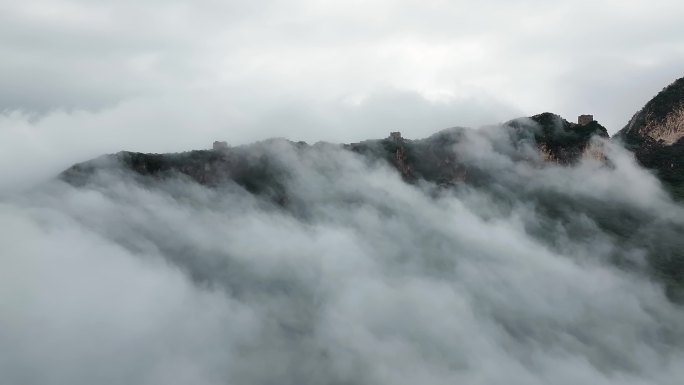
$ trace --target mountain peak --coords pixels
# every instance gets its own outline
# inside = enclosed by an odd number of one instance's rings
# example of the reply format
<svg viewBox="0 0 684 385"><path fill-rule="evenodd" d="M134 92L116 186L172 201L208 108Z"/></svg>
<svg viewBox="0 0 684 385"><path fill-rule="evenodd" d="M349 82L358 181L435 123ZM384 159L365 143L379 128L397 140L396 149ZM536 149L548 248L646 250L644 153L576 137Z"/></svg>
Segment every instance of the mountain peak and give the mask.
<svg viewBox="0 0 684 385"><path fill-rule="evenodd" d="M645 141L651 141L665 145L671 145L684 138L684 77L678 79L666 87L654 97L639 111L631 118L629 122L618 134L628 145L635 146Z"/></svg>
<svg viewBox="0 0 684 385"><path fill-rule="evenodd" d="M623 142L627 148L634 152L636 158L642 166L656 171L657 175L673 192L677 196L684 196L684 77L676 80L661 91L630 119L629 123L614 136Z"/></svg>

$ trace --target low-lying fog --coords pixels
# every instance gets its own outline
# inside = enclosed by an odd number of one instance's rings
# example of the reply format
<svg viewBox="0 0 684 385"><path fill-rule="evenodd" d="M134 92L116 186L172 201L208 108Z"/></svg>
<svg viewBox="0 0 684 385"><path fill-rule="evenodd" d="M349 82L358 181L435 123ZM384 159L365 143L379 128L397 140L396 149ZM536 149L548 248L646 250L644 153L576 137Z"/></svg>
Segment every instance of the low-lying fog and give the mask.
<svg viewBox="0 0 684 385"><path fill-rule="evenodd" d="M57 180L0 201L0 384L101 384L487 384L680 384L684 376L684 314L670 269L682 261L684 209L670 200L654 176L636 166L632 157L614 144L603 143L610 164L588 159L573 167L514 160L518 152L497 130L485 129L469 133L454 149L462 161L490 174L492 180L484 186L461 185L445 190L428 183L408 184L388 165L370 161L333 146L314 146L302 151L279 140L254 147L272 157L289 171L286 181L288 203L285 207L251 195L235 184L210 189L179 178L144 186L123 172L102 173L80 189Z"/></svg>

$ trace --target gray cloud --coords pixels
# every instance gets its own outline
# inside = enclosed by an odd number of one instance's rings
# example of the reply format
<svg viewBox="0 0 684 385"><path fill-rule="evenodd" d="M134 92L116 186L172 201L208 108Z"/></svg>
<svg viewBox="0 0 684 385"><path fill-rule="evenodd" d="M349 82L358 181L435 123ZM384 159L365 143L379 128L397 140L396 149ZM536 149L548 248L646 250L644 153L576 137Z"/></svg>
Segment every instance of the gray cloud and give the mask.
<svg viewBox="0 0 684 385"><path fill-rule="evenodd" d="M230 1L9 1L0 4L0 239L0 384L159 384L368 383L675 384L683 377L684 315L667 272L681 260L682 207L670 201L656 179L620 149L605 143L611 167L588 160L571 169L539 164L530 149L515 143L496 126L467 133L454 152L484 182L445 191L430 185L409 186L388 168L323 145L301 153L278 141L256 148L285 167L290 205L286 211L231 185L212 191L183 181L167 181L151 189L120 175L106 175L82 190L52 181L27 191L75 162L116 151L169 152L208 147L215 138L241 144L277 135L295 140L347 142L385 136L396 129L413 139L455 125L479 126L551 109L568 117L589 111L614 132L652 95L679 75L683 56L680 2L666 0L646 2L439 1L317 2L303 0L250 3Z"/></svg>
<svg viewBox="0 0 684 385"><path fill-rule="evenodd" d="M235 95L210 96L190 89L184 94L132 99L102 111L59 111L37 120L18 112L0 116L0 140L4 151L0 152L0 189L22 189L53 176L75 163L93 157L122 150L146 152L174 152L206 148L216 139L226 139L233 144L241 144L263 139L263 128L267 129L270 135L314 142L321 140L336 142L348 140L356 141L387 136L389 131L400 130L408 135L426 136L457 121L473 124L492 117L502 121L514 113L508 106L494 105L486 96L469 98L456 101L430 101L417 93L386 88L369 95L362 101L333 99L319 100L291 96L279 98L260 99L260 94L246 90ZM198 97L204 101L200 104L193 104Z"/></svg>
<svg viewBox="0 0 684 385"><path fill-rule="evenodd" d="M518 160L529 156L529 148L516 144L499 128L468 131L453 151L466 166L479 168L495 181L435 193L434 185L410 186L384 164L370 163L333 146L319 145L300 152L284 141L265 142L251 148L255 156L266 155L286 170L282 177L290 202L285 209L253 196L233 184L214 190L172 179L150 188L119 174L102 174L85 188L78 189L56 182L2 203L2 281L6 287L0 299L0 383L102 383L326 383L533 383L674 384L682 377L683 309L666 297L666 283L650 273L652 259L680 249L676 243L657 251L649 242L664 246L680 237L663 230L684 228L682 208L667 199L656 179L637 167L625 151L605 143L611 167L589 160L570 168ZM617 243L616 228L636 234ZM549 199L558 212L547 212Z"/></svg>
<svg viewBox="0 0 684 385"><path fill-rule="evenodd" d="M204 148L216 138L239 144L276 136L294 140L347 142L386 136L388 130L401 130L406 137L418 138L445 127L491 124L544 111L558 112L570 119L581 113L590 113L615 133L644 102L680 74L683 34L676 1L634 2L617 7L611 2L548 3L535 1L469 3L465 2L384 1L372 4L269 1L258 6L237 2L206 1L190 4L177 1L98 2L74 0L5 2L0 7L0 138L0 177L3 185L21 189L53 174L73 163L105 153L123 150L162 152Z"/></svg>

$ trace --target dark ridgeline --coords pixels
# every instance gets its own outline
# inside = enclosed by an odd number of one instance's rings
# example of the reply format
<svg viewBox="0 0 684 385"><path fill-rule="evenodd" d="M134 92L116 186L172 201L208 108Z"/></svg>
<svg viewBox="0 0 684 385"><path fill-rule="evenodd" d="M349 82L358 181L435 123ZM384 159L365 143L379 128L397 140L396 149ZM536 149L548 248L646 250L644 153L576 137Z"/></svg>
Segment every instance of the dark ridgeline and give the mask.
<svg viewBox="0 0 684 385"><path fill-rule="evenodd" d="M182 174L203 185L215 186L228 180L234 181L254 193L278 190L277 176L280 171L266 152L253 150L273 141L269 140L249 146L229 147L226 142L219 141L213 142L213 151L204 150L175 154L151 154L122 152L75 165L61 174L61 178L71 183L82 184L94 170L120 165L142 176L162 177L173 174ZM684 78L680 78L665 88L646 104L613 139L621 142L633 152L641 165L653 170L676 198L684 199ZM397 169L406 181L424 180L442 185L450 185L465 181L475 182L484 176L460 163L452 147L464 138L466 128L451 128L420 140L404 139L399 132L391 132L388 138L341 145L346 149L373 159L384 160ZM580 115L577 123L572 123L555 114L546 112L532 117L514 119L502 125L514 142L524 142L536 146L542 159L564 165L573 164L590 150L592 136L608 138L608 131L594 119L593 115ZM304 151L310 146L303 142L296 143L284 141Z"/></svg>
<svg viewBox="0 0 684 385"><path fill-rule="evenodd" d="M386 138L341 145L318 143L314 145L280 139L272 139L249 145L230 147L224 142L215 142L212 149L172 154L151 154L122 152L75 165L60 174L60 178L76 186L87 185L100 170L124 174L148 185L178 177L211 187L232 184L285 210L301 213L306 211L307 202L298 202L296 196L288 191L295 166L283 161L279 153L293 153L300 157L328 151L348 151L371 163L386 163L396 170L407 183L418 184L430 182L440 190L470 188L491 197L496 204L505 208L523 201L532 205L542 218L538 223L526 224L526 231L551 246L554 241L548 229L561 225L571 238L582 239L594 236L584 222L577 222L578 213L591 220L603 234L608 234L616 244L629 248L648 250L651 273L664 282L668 295L679 302L684 298L684 227L681 222L660 218L657 212L612 200L608 197L579 196L543 187L529 185L528 180L513 168L500 170L464 159L460 151L475 131L467 128L450 128L420 140L405 139L399 132L393 132ZM528 162L538 169L548 163L569 167L588 155L611 165L592 138L608 138L607 130L589 115L580 116L577 123L571 123L557 115L547 112L527 118L518 118L501 125L483 128L478 135L486 137L494 152L513 162ZM653 170L675 197L684 198L684 79L679 79L646 104L613 139L625 143L642 165ZM614 262L626 268L638 268L616 251Z"/></svg>
<svg viewBox="0 0 684 385"><path fill-rule="evenodd" d="M452 128L443 130L425 139L411 140L403 138L399 132L393 132L386 138L341 145L325 144L308 145L304 142L293 142L282 139L272 139L250 145L230 147L225 142L215 141L212 150L200 150L170 154L153 154L126 152L103 156L95 160L77 164L63 172L60 177L69 183L80 185L86 183L89 176L98 170L122 167L141 176L160 178L181 174L203 185L216 186L229 180L237 183L253 193L277 189L279 174L285 172L264 149L274 143L293 147L298 151L306 151L314 147L327 146L339 147L361 155L371 160L385 160L396 169L407 182L423 180L441 185L450 185L469 180L467 166L459 161L458 153L454 152L453 146L463 140L469 128ZM606 129L595 121L585 125L571 123L558 116L548 112L531 117L515 119L501 126L515 143L535 145L543 152L542 158L566 165L571 165L578 161L589 146L592 136L608 137Z"/></svg>

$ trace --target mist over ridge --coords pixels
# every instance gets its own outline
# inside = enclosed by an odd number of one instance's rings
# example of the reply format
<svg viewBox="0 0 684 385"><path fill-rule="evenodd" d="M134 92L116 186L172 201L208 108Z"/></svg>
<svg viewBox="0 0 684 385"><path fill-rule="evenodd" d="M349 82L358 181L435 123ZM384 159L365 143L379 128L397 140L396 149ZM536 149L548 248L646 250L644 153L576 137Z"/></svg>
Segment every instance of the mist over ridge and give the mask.
<svg viewBox="0 0 684 385"><path fill-rule="evenodd" d="M107 384L262 383L367 384L517 383L524 384L676 384L684 374L683 256L684 208L674 200L653 173L639 166L631 153L593 129L586 133L547 114L478 130L453 128L418 141L395 137L346 145L296 143L279 139L223 149L174 154L120 153L75 166L53 181L0 204L5 250L0 278L8 287L0 302L0 352L0 383ZM553 131L534 119L551 119Z"/></svg>
<svg viewBox="0 0 684 385"><path fill-rule="evenodd" d="M0 0L0 385L683 385L684 379L684 0L384 0L378 1L286 0L247 1L233 0Z"/></svg>

